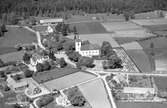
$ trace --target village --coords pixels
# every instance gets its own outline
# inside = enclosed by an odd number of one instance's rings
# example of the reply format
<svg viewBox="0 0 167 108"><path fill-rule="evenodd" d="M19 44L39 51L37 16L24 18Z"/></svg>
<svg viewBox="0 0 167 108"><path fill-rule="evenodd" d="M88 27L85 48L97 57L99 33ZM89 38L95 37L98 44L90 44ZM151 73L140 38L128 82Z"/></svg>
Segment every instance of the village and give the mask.
<svg viewBox="0 0 167 108"><path fill-rule="evenodd" d="M167 40L166 28L167 22L167 12L159 10L152 12L137 14L135 19L127 21L121 16L115 15L96 14L85 16L74 16L73 21L60 18L33 18L36 20L25 26L24 21L20 21L20 25L2 25L1 28L3 35L0 39L0 96L1 100L0 107L5 108L125 108L132 104L137 108L134 104L142 104L144 108L148 105L156 104L157 108L165 108L167 103L167 86L165 82L167 81L167 60L166 56ZM162 12L163 13L163 17L158 14Z"/></svg>

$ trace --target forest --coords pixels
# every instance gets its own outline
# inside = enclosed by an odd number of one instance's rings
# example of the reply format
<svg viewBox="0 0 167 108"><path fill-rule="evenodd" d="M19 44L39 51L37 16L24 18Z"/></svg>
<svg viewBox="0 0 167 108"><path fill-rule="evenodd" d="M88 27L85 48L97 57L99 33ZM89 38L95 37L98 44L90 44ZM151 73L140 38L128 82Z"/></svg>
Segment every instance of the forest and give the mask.
<svg viewBox="0 0 167 108"><path fill-rule="evenodd" d="M113 13L120 14L127 11L127 12L132 11L135 13L145 12L148 11L161 9L162 10L167 10L167 0L0 0L0 17L3 18L4 18L8 16L10 18L18 16L24 16L24 18L31 16L38 16L57 17L63 17L68 18L68 15L71 14L80 14L84 15L86 13Z"/></svg>

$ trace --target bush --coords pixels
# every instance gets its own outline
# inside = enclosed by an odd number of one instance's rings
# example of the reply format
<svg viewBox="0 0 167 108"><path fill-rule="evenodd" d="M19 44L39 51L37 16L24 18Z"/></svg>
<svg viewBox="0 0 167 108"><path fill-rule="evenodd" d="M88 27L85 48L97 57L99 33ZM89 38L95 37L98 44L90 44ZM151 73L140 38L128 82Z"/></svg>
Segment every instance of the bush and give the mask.
<svg viewBox="0 0 167 108"><path fill-rule="evenodd" d="M65 58L61 58L59 62L61 68L63 68L67 66L67 64L65 60L63 59Z"/></svg>
<svg viewBox="0 0 167 108"><path fill-rule="evenodd" d="M75 62L79 62L78 61L81 56L78 52L73 52L73 51L68 54L69 59Z"/></svg>
<svg viewBox="0 0 167 108"><path fill-rule="evenodd" d="M92 58L86 57L81 57L78 62L77 65L79 67L86 66L84 67L92 68L96 65L93 64L94 60Z"/></svg>
<svg viewBox="0 0 167 108"><path fill-rule="evenodd" d="M73 106L77 106L81 107L85 105L86 101L86 100L83 96L82 94L77 87L74 87L72 88L67 91L68 93L68 98L71 103Z"/></svg>
<svg viewBox="0 0 167 108"><path fill-rule="evenodd" d="M24 71L25 78L26 76L27 78L32 77L34 72L27 69L27 70Z"/></svg>
<svg viewBox="0 0 167 108"><path fill-rule="evenodd" d="M49 96L42 97L37 103L37 105L41 108L47 105L53 101L54 101L54 97L53 97L49 95Z"/></svg>
<svg viewBox="0 0 167 108"><path fill-rule="evenodd" d="M104 61L103 64L103 68L106 69L111 69L122 68L122 60L116 56L111 56L113 57L110 57L108 61Z"/></svg>

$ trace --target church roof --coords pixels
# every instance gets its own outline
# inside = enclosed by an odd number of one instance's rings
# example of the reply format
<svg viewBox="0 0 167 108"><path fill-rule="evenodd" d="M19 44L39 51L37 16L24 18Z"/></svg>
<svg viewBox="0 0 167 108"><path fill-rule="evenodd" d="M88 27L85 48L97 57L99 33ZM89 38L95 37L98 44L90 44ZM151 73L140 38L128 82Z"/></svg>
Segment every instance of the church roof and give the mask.
<svg viewBox="0 0 167 108"><path fill-rule="evenodd" d="M81 47L81 51L86 50L99 50L101 48L96 44L85 44L87 45L82 45Z"/></svg>

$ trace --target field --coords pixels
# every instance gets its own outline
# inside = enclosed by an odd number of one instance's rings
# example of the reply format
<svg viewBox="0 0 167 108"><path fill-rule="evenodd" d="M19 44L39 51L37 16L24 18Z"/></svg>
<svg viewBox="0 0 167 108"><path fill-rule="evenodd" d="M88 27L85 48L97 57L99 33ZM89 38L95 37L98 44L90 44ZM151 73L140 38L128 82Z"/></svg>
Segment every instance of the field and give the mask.
<svg viewBox="0 0 167 108"><path fill-rule="evenodd" d="M0 47L1 51L0 49L0 54L7 53L11 52L16 51L14 48L15 45L20 44L32 43L32 42L36 41L36 37L35 34L23 28L13 27L7 27L8 31L9 32L5 33L5 37L0 38Z"/></svg>
<svg viewBox="0 0 167 108"><path fill-rule="evenodd" d="M112 108L112 107L108 99L108 96L104 87L104 85L102 81L103 80L98 79L98 80L93 81L79 86L80 91L81 91L84 96L88 101L92 107L93 108Z"/></svg>
<svg viewBox="0 0 167 108"><path fill-rule="evenodd" d="M51 70L43 72L38 72L35 76L34 74L33 79L37 81L39 83L43 83L51 80L60 78L65 76L68 75L78 72L79 72L79 69L66 67L67 68L55 68Z"/></svg>
<svg viewBox="0 0 167 108"><path fill-rule="evenodd" d="M141 76L129 75L129 80L128 78L129 82L129 85L127 86L132 87L143 87L144 89L144 87L148 88L152 88L152 86L151 77L145 76Z"/></svg>
<svg viewBox="0 0 167 108"><path fill-rule="evenodd" d="M77 29L77 30L79 34L94 34L103 33L107 33L107 32L103 26L98 22L83 22L81 23L74 23L70 24L70 27L72 30L75 25Z"/></svg>
<svg viewBox="0 0 167 108"><path fill-rule="evenodd" d="M79 35L80 39L83 40L88 40L92 43L94 44L98 44L100 47L102 45L103 41L107 41L110 42L111 46L114 47L120 47L118 43L112 38L112 34L86 34L84 35ZM71 38L69 39L73 39L75 37L72 35L67 37Z"/></svg>
<svg viewBox="0 0 167 108"><path fill-rule="evenodd" d="M136 23L136 24L144 26L157 25L162 25L167 24L167 20L163 18L158 18L160 19L136 19L131 21L135 23Z"/></svg>
<svg viewBox="0 0 167 108"><path fill-rule="evenodd" d="M151 54L153 51L154 55L154 59L157 63L156 64L157 67L155 68L162 68L161 65L165 65L163 66L165 70L166 69L165 66L166 65L167 65L166 61L167 59L167 54L166 56L167 50L166 52L167 46L167 38L165 37L158 37L160 38L155 38L143 41L139 41L138 43L142 46L144 51L147 55L147 57L148 55L150 59L151 58ZM150 46L152 42L154 44L154 48L152 49L151 50Z"/></svg>
<svg viewBox="0 0 167 108"><path fill-rule="evenodd" d="M166 108L167 104L165 103L145 103L143 102L139 103L129 102L117 102L117 107L120 108Z"/></svg>
<svg viewBox="0 0 167 108"><path fill-rule="evenodd" d="M142 38L134 37L114 37L115 41L119 44L123 44L135 41L140 39Z"/></svg>
<svg viewBox="0 0 167 108"><path fill-rule="evenodd" d="M165 72L166 74L167 70L167 51L164 52L164 53L160 55L155 57L155 62L156 70L158 71Z"/></svg>
<svg viewBox="0 0 167 108"><path fill-rule="evenodd" d="M76 73L75 73L65 76L61 78L55 79L44 83L45 86L50 89L55 89L59 90L63 89L68 88L75 85L79 83L81 83L88 80L95 78L96 76L93 75L88 73L82 72L78 72Z"/></svg>
<svg viewBox="0 0 167 108"><path fill-rule="evenodd" d="M167 77L154 77L154 81L158 89L163 91L167 91L167 82L166 84L167 80Z"/></svg>
<svg viewBox="0 0 167 108"><path fill-rule="evenodd" d="M137 66L141 71L142 72L144 72L148 73L152 72L153 67L151 67L155 65L151 64L154 62L151 63L151 58L149 58L149 56L142 50L129 50L125 52L127 52L127 53L131 58Z"/></svg>
<svg viewBox="0 0 167 108"><path fill-rule="evenodd" d="M0 59L2 59L2 61L6 62L15 61L19 61L23 59L24 51L19 51L15 52L9 53L1 55L0 54Z"/></svg>
<svg viewBox="0 0 167 108"><path fill-rule="evenodd" d="M150 61L153 59L149 58L152 56L148 56L143 50L143 47L137 42L130 42L132 43L123 44L122 46L126 51L126 52L134 62L137 66L142 72L151 72L153 68L154 64L154 62Z"/></svg>
<svg viewBox="0 0 167 108"><path fill-rule="evenodd" d="M125 30L130 30L137 29L141 29L141 27L135 24L130 22L124 22L126 21L122 22L114 22L106 23L102 23L102 24L107 31L110 32L118 31Z"/></svg>

